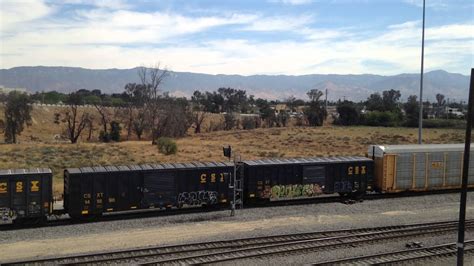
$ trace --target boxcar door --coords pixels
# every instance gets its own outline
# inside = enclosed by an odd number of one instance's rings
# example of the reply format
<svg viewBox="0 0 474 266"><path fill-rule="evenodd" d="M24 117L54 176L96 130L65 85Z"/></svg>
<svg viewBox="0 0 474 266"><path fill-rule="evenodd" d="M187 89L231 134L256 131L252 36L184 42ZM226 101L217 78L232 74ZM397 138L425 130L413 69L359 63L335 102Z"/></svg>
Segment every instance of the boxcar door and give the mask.
<svg viewBox="0 0 474 266"><path fill-rule="evenodd" d="M116 177L116 193L114 199L116 202L116 206L118 210L129 210L131 206L129 200L128 196L129 184L129 178L127 174L118 174Z"/></svg>
<svg viewBox="0 0 474 266"><path fill-rule="evenodd" d="M28 205L27 214L28 217L36 216L40 216L41 214L41 208L42 204L41 195L42 192L41 189L43 185L42 184L41 176L39 175L32 175L27 177L28 183L28 192L27 201Z"/></svg>
<svg viewBox="0 0 474 266"><path fill-rule="evenodd" d="M317 196L326 192L326 177L327 175L326 170L326 166L322 165L315 165L311 166L303 166L303 195L307 197L312 197Z"/></svg>
<svg viewBox="0 0 474 266"><path fill-rule="evenodd" d="M27 216L27 189L28 191L27 184L26 185L27 180L23 179L23 177L15 176L10 179L10 186L9 190L11 194L12 198L12 203L11 208L16 212L19 217L23 217Z"/></svg>
<svg viewBox="0 0 474 266"><path fill-rule="evenodd" d="M164 207L169 204L175 205L176 201L175 176L175 171L152 171L144 174L144 197L143 201L145 206L152 207Z"/></svg>

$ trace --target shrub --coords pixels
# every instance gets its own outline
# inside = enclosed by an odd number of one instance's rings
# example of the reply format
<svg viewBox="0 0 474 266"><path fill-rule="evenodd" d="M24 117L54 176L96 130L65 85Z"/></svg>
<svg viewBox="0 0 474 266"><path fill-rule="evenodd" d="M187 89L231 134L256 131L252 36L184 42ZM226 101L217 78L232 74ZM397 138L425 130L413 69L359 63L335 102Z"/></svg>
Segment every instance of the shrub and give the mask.
<svg viewBox="0 0 474 266"><path fill-rule="evenodd" d="M110 142L111 138L110 139L110 134L108 133L104 133L104 131L100 131L99 136L99 140L103 142Z"/></svg>
<svg viewBox="0 0 474 266"><path fill-rule="evenodd" d="M236 119L233 113L226 113L224 116L224 130L231 130L236 127L237 123L238 124Z"/></svg>
<svg viewBox="0 0 474 266"><path fill-rule="evenodd" d="M163 137L157 139L157 145L160 153L167 155L176 154L177 152L177 146L176 142L169 138Z"/></svg>
<svg viewBox="0 0 474 266"><path fill-rule="evenodd" d="M252 117L243 117L241 121L242 125L242 128L246 130L255 129L256 125L255 119Z"/></svg>
<svg viewBox="0 0 474 266"><path fill-rule="evenodd" d="M425 120L424 118L423 123L423 127L426 128L442 128L461 129L465 129L466 123L464 120L458 120L438 119L433 119Z"/></svg>
<svg viewBox="0 0 474 266"><path fill-rule="evenodd" d="M116 141L116 142L120 141L120 138L121 128L119 123L115 121L112 121L110 125L111 127L110 138L112 141Z"/></svg>
<svg viewBox="0 0 474 266"><path fill-rule="evenodd" d="M392 112L387 111L383 112L376 111L372 111L365 115L364 118L365 124L369 126L374 126L393 127L398 126L401 120L399 114Z"/></svg>

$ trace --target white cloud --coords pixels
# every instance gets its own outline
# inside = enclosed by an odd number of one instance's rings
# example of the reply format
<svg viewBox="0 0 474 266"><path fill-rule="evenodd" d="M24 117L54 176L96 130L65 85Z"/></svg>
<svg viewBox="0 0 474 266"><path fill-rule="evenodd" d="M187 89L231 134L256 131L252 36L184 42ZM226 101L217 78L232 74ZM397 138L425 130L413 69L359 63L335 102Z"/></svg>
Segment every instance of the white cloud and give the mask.
<svg viewBox="0 0 474 266"><path fill-rule="evenodd" d="M73 44L77 45L84 44L136 44L157 43L170 41L171 38L204 31L213 27L234 24L244 24L255 19L253 15L243 15L235 14L228 17L187 17L175 14L157 12L153 13L147 13L121 10L111 12L100 9L97 10L79 11L73 21L48 23L44 23L40 26L31 25L29 29L25 28L22 34L15 34L15 36L4 40L6 46L20 46ZM12 29L16 32L19 29Z"/></svg>
<svg viewBox="0 0 474 266"><path fill-rule="evenodd" d="M38 0L22 0L18 1L10 0L0 0L0 31L3 33L4 30L14 27L20 23L24 23L32 21L37 19L42 18L52 13L54 9L46 4L42 1Z"/></svg>
<svg viewBox="0 0 474 266"><path fill-rule="evenodd" d="M269 0L270 3L279 3L291 5L301 5L308 4L314 1L312 0Z"/></svg>
<svg viewBox="0 0 474 266"><path fill-rule="evenodd" d="M264 17L256 18L247 26L242 29L252 31L284 31L295 30L305 26L310 23L314 21L313 16L284 16Z"/></svg>
<svg viewBox="0 0 474 266"><path fill-rule="evenodd" d="M48 0L49 3L57 5L61 4L78 5L83 5L92 6L100 8L115 9L126 9L131 7L131 5L122 0Z"/></svg>

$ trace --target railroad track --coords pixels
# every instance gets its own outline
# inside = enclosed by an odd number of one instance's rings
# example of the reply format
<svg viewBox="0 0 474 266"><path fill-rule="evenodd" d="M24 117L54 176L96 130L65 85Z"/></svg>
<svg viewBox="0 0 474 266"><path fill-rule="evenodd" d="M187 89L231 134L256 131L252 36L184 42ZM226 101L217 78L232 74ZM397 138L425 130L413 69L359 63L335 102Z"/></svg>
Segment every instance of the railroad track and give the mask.
<svg viewBox="0 0 474 266"><path fill-rule="evenodd" d="M402 264L405 262L412 261L419 262L423 260L430 260L442 257L454 256L457 252L456 243L449 243L451 244L446 244L420 248L396 251L394 252L382 253L371 255L347 258L312 264L315 265L352 265L356 264L361 265L379 265ZM464 253L474 253L474 240L470 240L465 242Z"/></svg>
<svg viewBox="0 0 474 266"><path fill-rule="evenodd" d="M450 221L433 223L356 229L351 229L270 236L198 243L180 245L151 247L118 251L86 254L40 259L6 262L11 264L90 264L110 262L119 263L166 264L190 264L207 263L274 255L289 253L300 253L320 249L337 248L352 245L357 245L400 238L443 233L456 230L457 222ZM474 220L467 220L466 228L470 229L474 228Z"/></svg>

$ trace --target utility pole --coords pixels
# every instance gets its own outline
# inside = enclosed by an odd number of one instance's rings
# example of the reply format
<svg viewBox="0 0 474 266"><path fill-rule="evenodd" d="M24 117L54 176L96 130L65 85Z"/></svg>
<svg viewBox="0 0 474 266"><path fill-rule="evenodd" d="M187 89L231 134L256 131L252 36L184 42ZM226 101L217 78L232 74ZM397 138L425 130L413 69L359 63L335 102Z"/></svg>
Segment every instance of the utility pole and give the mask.
<svg viewBox="0 0 474 266"><path fill-rule="evenodd" d="M327 110L328 96L328 90L326 87L325 94L325 108L327 114Z"/></svg>
<svg viewBox="0 0 474 266"><path fill-rule="evenodd" d="M462 176L462 183L460 204L459 219L458 237L457 246L457 266L463 266L464 249L465 227L466 208L467 194L468 174L470 158L470 153L471 131L473 115L474 95L474 68L471 68L471 73L469 95L468 110L467 115L466 128L465 143L463 163Z"/></svg>
<svg viewBox="0 0 474 266"><path fill-rule="evenodd" d="M423 83L424 63L424 46L425 26L425 0L423 0L423 12L422 33L422 44L421 61L421 65L420 86L420 90L419 107L420 105L419 112L419 123L418 140L418 144L422 144L422 129L423 109Z"/></svg>

